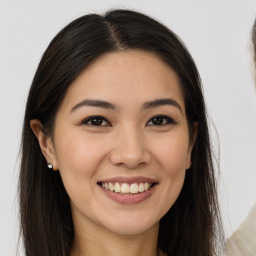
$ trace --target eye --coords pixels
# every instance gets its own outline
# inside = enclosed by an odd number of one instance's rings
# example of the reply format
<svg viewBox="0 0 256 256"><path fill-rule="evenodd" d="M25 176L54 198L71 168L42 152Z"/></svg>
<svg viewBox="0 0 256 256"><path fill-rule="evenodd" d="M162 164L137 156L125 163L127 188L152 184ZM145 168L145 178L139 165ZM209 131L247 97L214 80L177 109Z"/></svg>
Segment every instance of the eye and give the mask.
<svg viewBox="0 0 256 256"><path fill-rule="evenodd" d="M82 124L93 126L111 126L110 124L104 117L100 116L92 116L90 117L89 117L82 121Z"/></svg>
<svg viewBox="0 0 256 256"><path fill-rule="evenodd" d="M148 121L146 125L149 126L162 126L168 124L176 124L176 122L170 117L162 115L157 115L159 116L155 116Z"/></svg>

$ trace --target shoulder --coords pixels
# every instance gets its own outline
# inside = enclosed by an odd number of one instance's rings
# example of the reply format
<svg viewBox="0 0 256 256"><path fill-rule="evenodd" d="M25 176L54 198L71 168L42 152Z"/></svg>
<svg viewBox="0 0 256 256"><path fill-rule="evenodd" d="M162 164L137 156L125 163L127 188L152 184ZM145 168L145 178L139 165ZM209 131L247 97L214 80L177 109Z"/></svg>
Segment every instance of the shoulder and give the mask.
<svg viewBox="0 0 256 256"><path fill-rule="evenodd" d="M256 203L251 210L249 214L245 220L240 226L232 235L227 241L225 251L227 256L247 256L256 255Z"/></svg>

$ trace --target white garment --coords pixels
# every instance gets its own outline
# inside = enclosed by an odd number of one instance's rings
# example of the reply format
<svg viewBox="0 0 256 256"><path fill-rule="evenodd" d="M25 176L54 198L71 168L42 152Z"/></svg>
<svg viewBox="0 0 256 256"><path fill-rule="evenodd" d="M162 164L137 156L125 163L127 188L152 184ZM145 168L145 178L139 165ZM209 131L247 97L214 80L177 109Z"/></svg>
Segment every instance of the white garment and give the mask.
<svg viewBox="0 0 256 256"><path fill-rule="evenodd" d="M227 240L225 251L227 256L256 256L256 203L251 210L249 214L245 220L240 226L237 231L234 232L231 237Z"/></svg>

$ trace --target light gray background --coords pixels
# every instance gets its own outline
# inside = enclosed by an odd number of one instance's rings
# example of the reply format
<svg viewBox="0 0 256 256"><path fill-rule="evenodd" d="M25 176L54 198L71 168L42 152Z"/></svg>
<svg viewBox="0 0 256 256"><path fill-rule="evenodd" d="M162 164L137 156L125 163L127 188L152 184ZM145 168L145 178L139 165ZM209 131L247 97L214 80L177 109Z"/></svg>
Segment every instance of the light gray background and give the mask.
<svg viewBox="0 0 256 256"><path fill-rule="evenodd" d="M250 32L256 12L256 5L254 0L176 0L104 1L97 1L79 0L73 1L63 0L25 1L1 0L0 5L0 162L0 184L1 188L0 199L0 255L14 255L16 251L17 239L19 232L16 192L18 172L18 155L22 122L27 93L36 68L43 52L52 38L62 27L75 18L90 12L103 12L110 8L126 7L144 12L160 20L180 36L187 46L195 60L200 72L204 86L206 100L210 116L218 130L220 145L220 198L225 227L228 236L236 229L247 215L249 210L256 201L256 95L254 85L254 77L250 39ZM216 145L216 135L214 139Z"/></svg>

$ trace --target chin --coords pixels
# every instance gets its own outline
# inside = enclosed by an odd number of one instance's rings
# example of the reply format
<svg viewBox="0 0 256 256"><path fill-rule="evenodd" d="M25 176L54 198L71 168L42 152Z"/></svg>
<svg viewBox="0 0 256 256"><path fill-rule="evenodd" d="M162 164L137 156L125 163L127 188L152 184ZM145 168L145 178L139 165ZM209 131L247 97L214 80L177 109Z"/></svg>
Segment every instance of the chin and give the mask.
<svg viewBox="0 0 256 256"><path fill-rule="evenodd" d="M157 220L149 219L145 219L145 216L138 218L132 218L123 216L119 219L115 218L112 218L110 222L107 223L105 227L110 231L117 234L124 235L138 235L146 232L150 230L150 229L157 228L158 230L159 221ZM111 221L114 220L114 222Z"/></svg>

